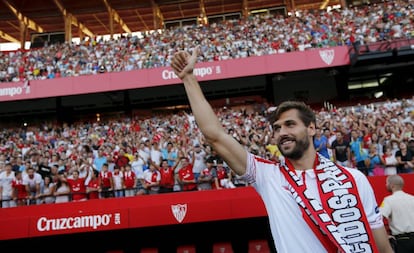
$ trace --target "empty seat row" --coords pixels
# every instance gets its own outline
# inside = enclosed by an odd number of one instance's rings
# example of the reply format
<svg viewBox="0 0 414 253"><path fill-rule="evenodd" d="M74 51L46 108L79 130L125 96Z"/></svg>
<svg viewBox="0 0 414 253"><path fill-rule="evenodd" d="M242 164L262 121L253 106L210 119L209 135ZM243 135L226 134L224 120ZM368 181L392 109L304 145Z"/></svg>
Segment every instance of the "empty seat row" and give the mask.
<svg viewBox="0 0 414 253"><path fill-rule="evenodd" d="M271 253L269 246L268 241L264 239L259 239L257 240L250 240L248 243L248 253ZM234 253L233 248L231 242L217 242L213 244L212 253ZM196 245L182 245L178 247L176 253L196 253ZM159 253L159 249L155 247L153 248L142 248L139 253ZM112 250L105 253L124 253L124 250Z"/></svg>

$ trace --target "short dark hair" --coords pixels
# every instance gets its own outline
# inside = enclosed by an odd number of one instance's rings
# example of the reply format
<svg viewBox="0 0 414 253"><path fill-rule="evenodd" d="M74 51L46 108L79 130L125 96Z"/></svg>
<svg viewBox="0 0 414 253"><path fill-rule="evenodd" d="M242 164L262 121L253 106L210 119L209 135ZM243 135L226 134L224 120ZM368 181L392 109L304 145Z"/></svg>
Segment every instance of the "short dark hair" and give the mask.
<svg viewBox="0 0 414 253"><path fill-rule="evenodd" d="M284 102L283 102L269 115L268 120L272 126L275 121L276 121L280 118L281 114L285 112L290 110L295 109L299 112L299 117L306 127L313 123L314 123L316 127L316 117L314 111L307 105L304 102L300 101L286 101Z"/></svg>

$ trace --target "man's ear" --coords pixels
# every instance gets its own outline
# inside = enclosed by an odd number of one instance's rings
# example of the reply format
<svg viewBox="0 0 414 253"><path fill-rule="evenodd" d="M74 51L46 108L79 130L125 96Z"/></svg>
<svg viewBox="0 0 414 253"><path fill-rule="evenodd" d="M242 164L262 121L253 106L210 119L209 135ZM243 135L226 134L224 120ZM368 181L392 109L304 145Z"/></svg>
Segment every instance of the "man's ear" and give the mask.
<svg viewBox="0 0 414 253"><path fill-rule="evenodd" d="M316 132L316 128L315 123L312 122L307 128L308 128L308 135L312 136L313 137L315 136Z"/></svg>

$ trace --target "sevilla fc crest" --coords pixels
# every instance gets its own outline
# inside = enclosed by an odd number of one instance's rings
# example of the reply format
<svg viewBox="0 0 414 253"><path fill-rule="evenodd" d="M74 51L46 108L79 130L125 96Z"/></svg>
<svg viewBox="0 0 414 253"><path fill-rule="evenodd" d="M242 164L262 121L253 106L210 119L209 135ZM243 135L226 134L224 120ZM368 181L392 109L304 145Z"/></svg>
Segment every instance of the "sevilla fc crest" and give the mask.
<svg viewBox="0 0 414 253"><path fill-rule="evenodd" d="M321 50L320 49L319 54L321 58L327 65L331 65L334 59L335 55L335 51L333 49L329 49L327 50Z"/></svg>
<svg viewBox="0 0 414 253"><path fill-rule="evenodd" d="M187 204L179 204L175 205L171 205L171 209L174 216L176 220L180 223L183 221L186 215L187 209Z"/></svg>

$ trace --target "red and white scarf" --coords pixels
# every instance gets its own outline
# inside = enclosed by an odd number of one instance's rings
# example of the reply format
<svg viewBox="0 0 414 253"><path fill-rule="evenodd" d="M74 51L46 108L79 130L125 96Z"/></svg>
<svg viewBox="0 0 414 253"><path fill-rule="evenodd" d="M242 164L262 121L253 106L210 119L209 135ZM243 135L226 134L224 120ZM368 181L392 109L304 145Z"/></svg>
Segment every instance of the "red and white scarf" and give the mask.
<svg viewBox="0 0 414 253"><path fill-rule="evenodd" d="M358 193L357 186L353 177L346 169L317 154L313 170L316 176L320 198L320 201L310 193L303 180L297 176L293 165L286 159L285 164L281 164L280 168L282 173L290 184L289 189L301 209L304 219L329 253L333 252L350 253L362 252L367 253L378 253L378 251L360 198Z"/></svg>

